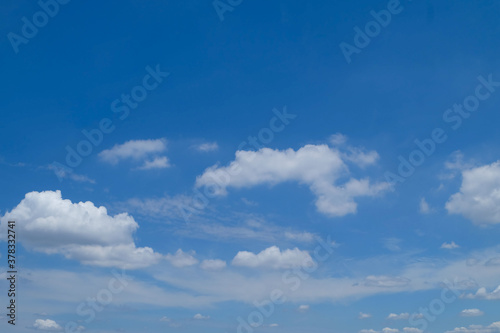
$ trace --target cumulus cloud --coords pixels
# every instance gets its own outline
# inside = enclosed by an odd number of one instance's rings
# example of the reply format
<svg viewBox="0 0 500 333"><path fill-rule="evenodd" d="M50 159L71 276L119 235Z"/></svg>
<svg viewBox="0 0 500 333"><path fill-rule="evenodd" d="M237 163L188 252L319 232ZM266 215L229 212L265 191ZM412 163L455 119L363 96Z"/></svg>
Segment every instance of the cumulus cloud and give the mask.
<svg viewBox="0 0 500 333"><path fill-rule="evenodd" d="M371 183L367 178L361 179L353 178L346 163L348 161L359 166L364 166L376 163L375 152L366 153L356 150L352 150L347 154L326 145L306 145L296 151L292 149L278 150L263 148L257 151L236 151L235 160L225 167L213 166L205 170L202 175L197 177L196 183L197 187L207 186L212 188L217 195L226 195L228 187L241 188L246 188L262 184L274 185L289 181L295 181L299 183L308 185L310 189L316 196L316 207L322 213L334 217L357 212L355 198L363 196L374 196L390 188L387 182Z"/></svg>
<svg viewBox="0 0 500 333"><path fill-rule="evenodd" d="M460 314L463 317L470 317L483 316L484 314L484 312L478 309L465 309L461 311Z"/></svg>
<svg viewBox="0 0 500 333"><path fill-rule="evenodd" d="M33 323L34 328L39 329L37 330L52 331L58 331L62 330L62 327L54 321L50 319L42 320L44 319L36 319L34 325Z"/></svg>
<svg viewBox="0 0 500 333"><path fill-rule="evenodd" d="M85 264L109 267L115 267L131 269L144 267L157 263L161 256L148 247L137 248L133 240L133 234L139 227L134 218L126 213L109 216L105 207L96 207L91 201L75 203L63 198L60 191L50 191L38 192L34 191L26 194L24 199L11 211L5 214L1 219L0 230L5 233L7 220L20 220L24 222L17 225L23 235L22 241L25 246L33 250L49 254L61 254L70 259L78 260Z"/></svg>
<svg viewBox="0 0 500 333"><path fill-rule="evenodd" d="M458 245L453 241L449 243L446 243L446 242L441 245L441 248L444 249L455 249L461 247Z"/></svg>
<svg viewBox="0 0 500 333"><path fill-rule="evenodd" d="M450 331L446 331L445 333L499 333L500 331L500 321L496 322L495 322L488 326L478 325L471 325L468 327L458 327Z"/></svg>
<svg viewBox="0 0 500 333"><path fill-rule="evenodd" d="M500 223L500 160L489 165L486 165L462 171L462 183L459 192L452 195L449 199L445 206L449 214L459 214L479 225Z"/></svg>
<svg viewBox="0 0 500 333"><path fill-rule="evenodd" d="M276 269L298 267L307 263L312 262L312 259L307 251L302 251L297 248L282 251L276 246L272 246L256 254L246 251L239 251L231 263L236 266L257 267L268 267Z"/></svg>
<svg viewBox="0 0 500 333"><path fill-rule="evenodd" d="M203 260L200 266L202 269L207 270L218 270L222 269L226 267L226 262L222 260L216 259L211 259L209 260Z"/></svg>
<svg viewBox="0 0 500 333"><path fill-rule="evenodd" d="M170 254L165 255L165 259L169 261L173 266L178 267L185 267L195 265L199 262L198 261L194 256L195 254L194 250L189 253L183 252L182 249L178 249L174 255Z"/></svg>
<svg viewBox="0 0 500 333"><path fill-rule="evenodd" d="M401 314L390 313L387 318L387 319L394 320L405 320L409 319L410 315L409 313L399 313Z"/></svg>
<svg viewBox="0 0 500 333"><path fill-rule="evenodd" d="M215 142L212 142L208 143L204 143L194 146L195 149L202 152L209 152L218 150L219 147L217 143Z"/></svg>
<svg viewBox="0 0 500 333"><path fill-rule="evenodd" d="M166 140L162 138L163 139L149 140L131 140L124 143L115 145L110 149L104 150L97 155L105 162L115 165L121 161L130 159L137 161L145 160L144 164L139 168L146 169L165 167L169 166L168 160L164 157L157 156L158 154L163 152L166 150L167 144ZM147 158L154 158L151 160L146 160Z"/></svg>
<svg viewBox="0 0 500 333"><path fill-rule="evenodd" d="M500 284L495 290L489 293L484 287L479 288L475 294L467 294L462 297L464 298L471 299L475 299L496 300L500 300Z"/></svg>

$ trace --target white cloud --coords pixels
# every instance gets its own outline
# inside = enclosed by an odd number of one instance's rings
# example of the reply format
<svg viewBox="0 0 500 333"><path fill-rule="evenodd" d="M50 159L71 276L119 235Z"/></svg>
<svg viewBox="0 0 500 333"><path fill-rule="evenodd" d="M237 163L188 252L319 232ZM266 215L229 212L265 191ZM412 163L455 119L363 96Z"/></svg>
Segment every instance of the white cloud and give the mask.
<svg viewBox="0 0 500 333"><path fill-rule="evenodd" d="M164 315L161 319L160 317L160 321L163 322L171 322L171 319L165 316Z"/></svg>
<svg viewBox="0 0 500 333"><path fill-rule="evenodd" d="M397 333L400 331L397 329L387 327L382 329L382 333Z"/></svg>
<svg viewBox="0 0 500 333"><path fill-rule="evenodd" d="M315 235L311 233L307 232L297 233L286 231L285 234L285 238L290 240L307 243L313 241L315 237Z"/></svg>
<svg viewBox="0 0 500 333"><path fill-rule="evenodd" d="M380 276L374 276L372 275L365 278L365 284L366 286L387 288L402 287L407 285L410 283L410 279L404 277Z"/></svg>
<svg viewBox="0 0 500 333"><path fill-rule="evenodd" d="M236 266L257 267L269 267L277 269L284 268L299 267L313 261L307 251L302 251L297 248L282 251L276 246L272 246L256 254L246 251L239 251L231 263Z"/></svg>
<svg viewBox="0 0 500 333"><path fill-rule="evenodd" d="M397 333L401 332L399 329L392 328L386 327L387 328L383 328L381 331L377 331L372 329L365 329L358 332L360 333ZM406 333L423 333L423 330L411 327L404 327L402 330L402 332Z"/></svg>
<svg viewBox="0 0 500 333"><path fill-rule="evenodd" d="M28 192L24 199L11 211L5 214L1 219L0 230L5 233L7 220L19 220L24 221L17 226L23 235L22 241L25 246L36 251L51 254L59 253L70 259L76 259L85 264L100 266L126 268L131 269L144 267L157 263L161 256L148 247L136 248L132 236L139 226L132 217L125 213L109 216L105 207L96 207L91 201L75 203L62 198L60 191Z"/></svg>
<svg viewBox="0 0 500 333"><path fill-rule="evenodd" d="M500 257L496 257L494 258L490 258L485 264L485 265L490 266L500 266Z"/></svg>
<svg viewBox="0 0 500 333"><path fill-rule="evenodd" d="M332 146L340 146L344 145L347 141L347 136L344 135L340 133L337 133L330 136L329 141Z"/></svg>
<svg viewBox="0 0 500 333"><path fill-rule="evenodd" d="M33 325L36 329L40 330L49 331L58 331L62 329L62 327L54 321L49 319L44 320L42 319L36 319L34 324Z"/></svg>
<svg viewBox="0 0 500 333"><path fill-rule="evenodd" d="M431 211L429 205L426 200L425 198L421 198L419 209L420 213L423 214L429 214Z"/></svg>
<svg viewBox="0 0 500 333"><path fill-rule="evenodd" d="M160 153L166 150L166 143L167 143L165 139L158 139L154 140L131 140L126 142L122 144L118 144L114 146L110 149L104 150L97 155L104 161L111 164L116 164L121 161L128 159L139 160L144 159L149 156Z"/></svg>
<svg viewBox="0 0 500 333"><path fill-rule="evenodd" d="M453 194L449 199L445 206L449 214L460 214L471 221L476 224L495 224L500 223L500 161L488 165L482 166L462 171L462 182L460 192Z"/></svg>
<svg viewBox="0 0 500 333"><path fill-rule="evenodd" d="M402 313L398 314L392 313L387 317L387 319L394 320L405 320L409 319L410 315L409 313Z"/></svg>
<svg viewBox="0 0 500 333"><path fill-rule="evenodd" d="M215 142L212 142L208 143L204 143L194 146L195 149L202 152L209 152L218 150L219 147L217 143Z"/></svg>
<svg viewBox="0 0 500 333"><path fill-rule="evenodd" d="M338 150L324 145L306 145L298 150L288 149L283 151L264 148L257 151L237 151L235 159L226 167L213 166L205 170L202 175L197 177L196 186L200 187L204 186L213 187L216 194L225 196L228 187L242 188L265 184L273 185L289 181L294 181L308 185L310 189L316 196L316 206L319 211L330 216L343 216L357 211L357 204L354 199L361 196L374 196L390 188L389 184L384 182L372 184L368 179L358 179L350 177L350 172L344 160L348 160L360 166L374 163L373 154L368 154L372 157L363 157L364 153L356 151L350 153L349 157Z"/></svg>
<svg viewBox="0 0 500 333"><path fill-rule="evenodd" d="M367 313L360 312L358 316L359 319L367 319L372 317L372 315Z"/></svg>
<svg viewBox="0 0 500 333"><path fill-rule="evenodd" d="M192 251L189 253L183 252L182 249L178 249L174 255L170 254L165 255L165 259L169 261L173 266L178 267L185 267L195 265L199 262L198 261L194 256L196 252Z"/></svg>
<svg viewBox="0 0 500 333"><path fill-rule="evenodd" d="M403 332L406 333L423 333L424 331L420 329L412 327L405 327L404 329L403 327Z"/></svg>
<svg viewBox="0 0 500 333"><path fill-rule="evenodd" d="M298 307L298 311L301 312L307 312L310 308L310 306L308 305L301 305Z"/></svg>
<svg viewBox="0 0 500 333"><path fill-rule="evenodd" d="M226 267L226 262L222 260L216 259L212 259L210 260L203 260L200 266L202 269L207 270L218 270L222 269Z"/></svg>
<svg viewBox="0 0 500 333"><path fill-rule="evenodd" d="M468 327L458 327L451 331L447 331L444 333L496 333L500 332L500 321L496 322L495 322L488 326L476 325L471 325Z"/></svg>
<svg viewBox="0 0 500 333"><path fill-rule="evenodd" d="M208 316L201 315L203 314L197 313L199 314L194 315L193 319L198 320L206 320L210 319L210 316L206 315Z"/></svg>
<svg viewBox="0 0 500 333"><path fill-rule="evenodd" d="M486 288L483 287L479 288L475 294L467 294L463 296L464 298L471 299L475 299L496 300L500 300L500 284L495 290L490 293L487 292Z"/></svg>
<svg viewBox="0 0 500 333"><path fill-rule="evenodd" d="M453 241L449 243L446 243L446 242L441 245L441 248L444 249L455 249L461 247L458 245Z"/></svg>
<svg viewBox="0 0 500 333"><path fill-rule="evenodd" d="M155 157L153 160L145 161L143 165L137 168L140 170L160 169L170 167L170 164L168 158L164 156L160 157Z"/></svg>
<svg viewBox="0 0 500 333"><path fill-rule="evenodd" d="M460 314L463 317L472 317L483 316L484 314L484 312L478 309L465 309L461 311Z"/></svg>
<svg viewBox="0 0 500 333"><path fill-rule="evenodd" d="M78 174L73 171L73 169L68 168L62 165L58 165L57 163L52 163L45 168L52 171L53 171L56 176L61 180L66 178L79 182L87 182L93 184L95 184L95 180L91 179L87 176Z"/></svg>

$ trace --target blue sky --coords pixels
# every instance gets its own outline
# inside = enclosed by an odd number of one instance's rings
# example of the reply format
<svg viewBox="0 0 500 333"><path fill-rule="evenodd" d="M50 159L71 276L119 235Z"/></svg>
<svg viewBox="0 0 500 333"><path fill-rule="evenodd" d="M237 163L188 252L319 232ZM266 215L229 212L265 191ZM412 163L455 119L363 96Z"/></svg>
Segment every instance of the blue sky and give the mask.
<svg viewBox="0 0 500 333"><path fill-rule="evenodd" d="M2 186L0 214L1 289L6 291L7 220L17 220L19 278L18 318L14 329L0 312L0 328L9 332L57 331L76 332L329 332L394 333L451 332L500 333L498 309L500 298L500 210L500 133L497 126L500 99L499 4L493 1L440 1L276 2L227 0L215 1L89 3L46 0L2 3L1 37L3 82L0 163ZM9 302L2 290L2 304Z"/></svg>

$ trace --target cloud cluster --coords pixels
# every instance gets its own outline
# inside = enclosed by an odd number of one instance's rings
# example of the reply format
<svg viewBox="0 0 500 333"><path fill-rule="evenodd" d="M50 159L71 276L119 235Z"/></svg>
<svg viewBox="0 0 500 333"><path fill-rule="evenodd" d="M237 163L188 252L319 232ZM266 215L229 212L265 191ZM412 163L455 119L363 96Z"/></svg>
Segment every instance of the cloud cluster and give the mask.
<svg viewBox="0 0 500 333"><path fill-rule="evenodd" d="M33 327L39 330L50 331L59 331L63 328L62 327L54 321L50 319L42 320L44 319L36 319L34 325L33 323Z"/></svg>
<svg viewBox="0 0 500 333"><path fill-rule="evenodd" d="M324 145L306 145L296 151L292 149L278 150L263 148L257 151L236 151L235 160L225 167L213 166L205 170L202 175L197 177L196 186L200 188L204 186L214 188L214 192L219 195L226 195L228 187L241 188L246 188L262 184L274 185L285 182L292 181L307 185L316 196L316 207L320 212L330 216L343 216L357 211L357 205L354 199L361 196L374 196L390 188L389 184L384 182L372 184L367 178L361 179L353 178L346 163L347 161L360 167L364 167L375 163L378 157L376 152L365 153L358 149L351 149L349 153L344 153L337 149Z"/></svg>
<svg viewBox="0 0 500 333"><path fill-rule="evenodd" d="M500 321L496 322L495 322L488 326L478 325L471 325L468 327L458 327L451 331L447 331L444 333L499 333L500 331Z"/></svg>
<svg viewBox="0 0 500 333"><path fill-rule="evenodd" d="M483 287L479 288L475 294L467 294L463 296L464 298L471 299L475 299L496 300L500 300L500 284L495 290L489 293L487 292L486 288Z"/></svg>
<svg viewBox="0 0 500 333"><path fill-rule="evenodd" d="M136 247L132 235L139 227L134 218L125 213L109 216L105 207L96 207L91 201L75 203L61 197L61 191L50 191L38 192L34 191L26 194L24 199L11 211L6 213L1 219L0 230L5 233L7 221L12 220L23 221L16 225L23 237L22 241L25 246L32 250L49 254L61 254L70 259L80 260L83 264L110 267L115 267L132 269L149 266L157 262L161 256L148 247Z"/></svg>

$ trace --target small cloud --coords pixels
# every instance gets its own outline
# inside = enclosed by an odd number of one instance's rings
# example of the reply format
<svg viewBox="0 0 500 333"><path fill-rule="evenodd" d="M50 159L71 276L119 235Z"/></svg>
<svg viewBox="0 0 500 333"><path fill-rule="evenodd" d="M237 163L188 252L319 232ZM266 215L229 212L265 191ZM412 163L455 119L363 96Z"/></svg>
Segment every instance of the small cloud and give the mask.
<svg viewBox="0 0 500 333"><path fill-rule="evenodd" d="M344 145L347 141L347 136L344 135L340 133L337 133L330 136L329 141L332 146L340 146Z"/></svg>
<svg viewBox="0 0 500 333"><path fill-rule="evenodd" d="M49 319L44 320L42 319L37 319L33 325L33 327L39 330L50 331L59 331L63 328L61 326L54 321Z"/></svg>
<svg viewBox="0 0 500 333"><path fill-rule="evenodd" d="M245 198L241 198L241 200L245 205L250 206L258 206L258 203L247 199Z"/></svg>
<svg viewBox="0 0 500 333"><path fill-rule="evenodd" d="M425 198L421 198L420 203L420 208L419 210L421 214L429 214L431 211L430 207Z"/></svg>
<svg viewBox="0 0 500 333"><path fill-rule="evenodd" d="M171 322L171 319L165 316L164 315L161 319L160 317L160 321L163 322Z"/></svg>
<svg viewBox="0 0 500 333"><path fill-rule="evenodd" d="M373 276L373 275L365 278L365 285L367 286L374 287L389 288L393 288L407 286L410 282L411 280L407 278L403 277L395 276L397 277L387 276Z"/></svg>
<svg viewBox="0 0 500 333"><path fill-rule="evenodd" d="M46 169L54 172L54 173L58 178L60 180L67 178L68 179L79 182L87 182L95 185L95 181L84 175L81 175L76 173L70 168L56 162L55 162L45 167L41 167L41 169Z"/></svg>
<svg viewBox="0 0 500 333"><path fill-rule="evenodd" d="M152 160L148 161L145 161L143 165L136 169L140 170L161 169L170 167L170 164L168 158L164 156L160 157L156 157Z"/></svg>
<svg viewBox="0 0 500 333"><path fill-rule="evenodd" d="M372 315L368 313L366 313L360 312L358 316L359 319L367 319L372 317Z"/></svg>
<svg viewBox="0 0 500 333"><path fill-rule="evenodd" d="M402 241L401 239L395 238L388 238L383 240L384 244L384 247L389 250L395 252L400 251L401 249L399 245Z"/></svg>
<svg viewBox="0 0 500 333"><path fill-rule="evenodd" d="M390 313L387 318L387 319L392 320L408 320L410 318L410 314L408 313L399 313L401 314Z"/></svg>
<svg viewBox="0 0 500 333"><path fill-rule="evenodd" d="M441 248L444 249L451 249L449 250L458 248L461 246L457 245L453 240L451 243L446 243L446 242L441 245Z"/></svg>
<svg viewBox="0 0 500 333"><path fill-rule="evenodd" d="M472 317L483 316L484 314L484 312L478 309L465 309L460 312L460 316L465 317Z"/></svg>
<svg viewBox="0 0 500 333"><path fill-rule="evenodd" d="M280 326L276 323L273 323L268 326L270 327L276 327Z"/></svg>
<svg viewBox="0 0 500 333"><path fill-rule="evenodd" d="M307 312L309 310L310 306L308 305L301 305L298 307L298 311L301 312Z"/></svg>
<svg viewBox="0 0 500 333"><path fill-rule="evenodd" d="M314 234L307 232L298 233L288 232L289 231L285 232L285 238L289 239L290 240L301 242L305 242L305 243L314 241L315 237Z"/></svg>
<svg viewBox="0 0 500 333"><path fill-rule="evenodd" d="M166 139L162 138L161 139L151 140L131 140L121 144L116 144L110 149L101 151L98 155L101 159L103 161L110 164L115 165L124 160L130 160L139 161L156 156L160 153L164 152L167 148L167 143ZM154 165L155 159L148 164ZM143 166L147 166L148 162L146 161ZM161 159L155 164L161 163Z"/></svg>
<svg viewBox="0 0 500 333"><path fill-rule="evenodd" d="M198 320L206 320L210 319L210 316L203 316L203 315L199 313L195 315L194 315L193 319Z"/></svg>
<svg viewBox="0 0 500 333"><path fill-rule="evenodd" d="M197 145L194 146L195 149L202 152L209 152L218 150L219 147L217 143L215 142L211 142L209 143L204 143Z"/></svg>

